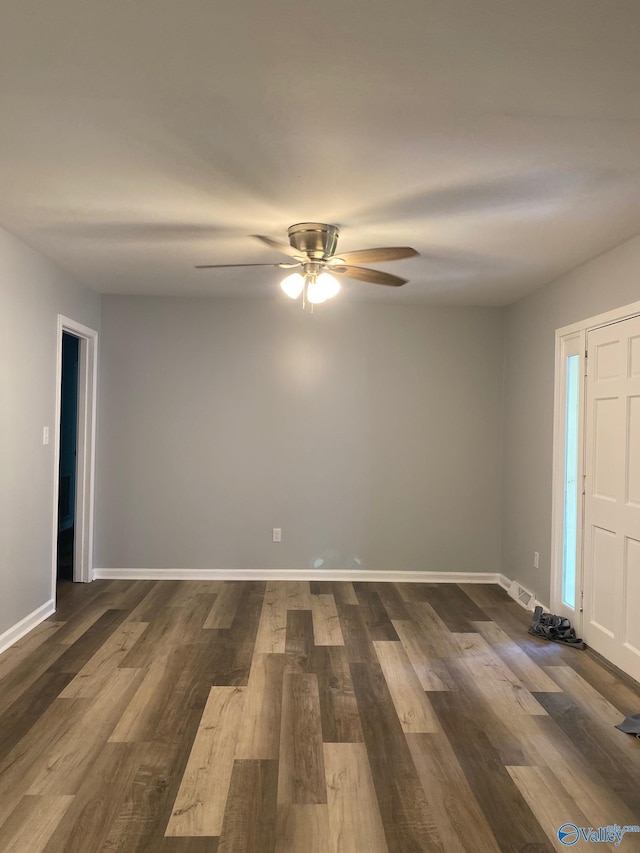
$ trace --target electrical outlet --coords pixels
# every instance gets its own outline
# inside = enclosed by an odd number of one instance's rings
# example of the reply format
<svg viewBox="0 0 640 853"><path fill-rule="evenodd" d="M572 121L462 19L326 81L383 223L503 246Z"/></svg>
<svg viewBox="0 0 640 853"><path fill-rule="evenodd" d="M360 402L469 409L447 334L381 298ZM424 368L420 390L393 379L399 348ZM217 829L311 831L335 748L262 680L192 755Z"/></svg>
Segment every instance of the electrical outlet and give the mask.
<svg viewBox="0 0 640 853"><path fill-rule="evenodd" d="M282 532L281 528L273 528L272 535L272 541L275 542L281 542L282 536Z"/></svg>
<svg viewBox="0 0 640 853"><path fill-rule="evenodd" d="M534 552L533 563L534 568L539 568L539 561L540 555L538 551Z"/></svg>

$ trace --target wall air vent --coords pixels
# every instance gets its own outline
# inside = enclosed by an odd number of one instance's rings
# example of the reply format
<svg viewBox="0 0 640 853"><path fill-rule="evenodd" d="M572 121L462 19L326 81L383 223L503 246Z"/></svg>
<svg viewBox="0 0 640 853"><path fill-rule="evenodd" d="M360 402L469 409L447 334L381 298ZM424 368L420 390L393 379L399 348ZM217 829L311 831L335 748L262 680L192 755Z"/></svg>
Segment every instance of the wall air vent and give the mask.
<svg viewBox="0 0 640 853"><path fill-rule="evenodd" d="M535 594L530 590L526 588L516 581L512 581L508 590L508 594L523 607L528 610L533 611L535 607L536 601Z"/></svg>

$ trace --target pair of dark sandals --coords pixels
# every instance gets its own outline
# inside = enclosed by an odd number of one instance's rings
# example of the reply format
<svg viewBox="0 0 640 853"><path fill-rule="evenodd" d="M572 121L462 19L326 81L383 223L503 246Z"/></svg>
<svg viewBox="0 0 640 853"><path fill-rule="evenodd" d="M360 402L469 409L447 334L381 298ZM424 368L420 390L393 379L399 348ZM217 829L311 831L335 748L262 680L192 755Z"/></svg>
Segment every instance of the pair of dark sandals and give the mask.
<svg viewBox="0 0 640 853"><path fill-rule="evenodd" d="M536 606L535 608L529 633L543 639L571 646L578 649L583 649L587 647L581 638L577 638L575 631L571 626L569 619L565 617L554 615L550 613L544 613L542 606Z"/></svg>

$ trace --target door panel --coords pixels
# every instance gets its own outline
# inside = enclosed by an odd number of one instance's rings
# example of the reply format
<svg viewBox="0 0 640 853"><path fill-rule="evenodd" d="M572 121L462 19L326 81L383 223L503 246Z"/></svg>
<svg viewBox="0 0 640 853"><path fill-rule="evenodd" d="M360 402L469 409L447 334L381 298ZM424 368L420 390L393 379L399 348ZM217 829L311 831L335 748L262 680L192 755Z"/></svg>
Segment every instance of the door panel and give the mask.
<svg viewBox="0 0 640 853"><path fill-rule="evenodd" d="M616 489L619 478L617 452L618 447L619 415L619 401L615 398L601 398L594 401L593 419L594 443L592 462L594 495L603 500L616 502Z"/></svg>
<svg viewBox="0 0 640 853"><path fill-rule="evenodd" d="M625 626L624 641L636 655L640 655L640 620L638 616L638 607L640 600L640 541L626 537L625 542L624 567Z"/></svg>
<svg viewBox="0 0 640 853"><path fill-rule="evenodd" d="M595 358L595 374L597 382L602 382L619 377L620 345L619 341L610 341L595 346L593 355Z"/></svg>
<svg viewBox="0 0 640 853"><path fill-rule="evenodd" d="M640 317L590 331L587 336L588 358L585 425L584 588L583 636L588 644L635 678L640 680L640 621L637 615L640 610Z"/></svg>
<svg viewBox="0 0 640 853"><path fill-rule="evenodd" d="M593 623L610 637L614 636L615 619L614 604L614 597L611 593L611 586L609 578L609 567L615 564L617 556L617 544L615 532L594 526L592 528L592 606L591 610Z"/></svg>
<svg viewBox="0 0 640 853"><path fill-rule="evenodd" d="M631 507L640 508L640 442L636 439L640 433L640 396L629 397L628 403L627 448L628 469L626 502Z"/></svg>
<svg viewBox="0 0 640 853"><path fill-rule="evenodd" d="M629 339L629 375L632 377L640 377L640 336L636 336Z"/></svg>

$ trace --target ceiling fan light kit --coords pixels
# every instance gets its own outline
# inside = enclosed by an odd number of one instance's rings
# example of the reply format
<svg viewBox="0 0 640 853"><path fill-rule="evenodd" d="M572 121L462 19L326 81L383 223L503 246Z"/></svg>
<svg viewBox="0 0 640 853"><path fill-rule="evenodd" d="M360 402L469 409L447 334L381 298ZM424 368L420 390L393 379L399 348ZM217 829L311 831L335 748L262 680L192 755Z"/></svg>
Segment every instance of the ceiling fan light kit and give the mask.
<svg viewBox="0 0 640 853"><path fill-rule="evenodd" d="M294 300L302 295L303 308L308 301L313 306L335 296L340 290L340 285L334 275L340 275L366 282L396 287L405 284L407 280L390 274L353 265L354 263L385 262L414 256L418 254L415 249L408 247L392 247L361 250L336 255L339 230L336 226L322 223L299 223L288 228L289 245L262 235L253 235L256 239L294 259L295 263L214 265L199 265L198 269L222 268L232 266L272 266L283 269L301 268L299 272L290 273L280 284L285 294Z"/></svg>

